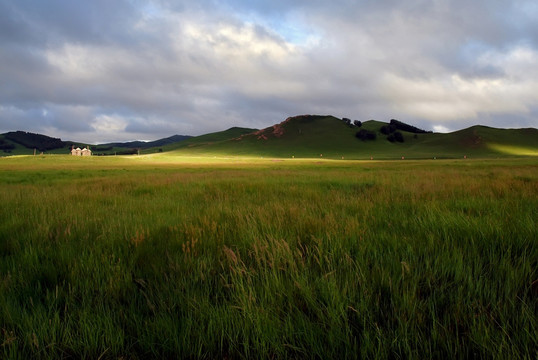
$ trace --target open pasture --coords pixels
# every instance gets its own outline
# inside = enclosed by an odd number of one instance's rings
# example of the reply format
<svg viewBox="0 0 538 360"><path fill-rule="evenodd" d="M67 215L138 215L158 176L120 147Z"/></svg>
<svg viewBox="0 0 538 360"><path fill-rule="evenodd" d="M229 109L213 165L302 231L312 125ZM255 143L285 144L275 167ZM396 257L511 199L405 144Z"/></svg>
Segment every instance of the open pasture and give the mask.
<svg viewBox="0 0 538 360"><path fill-rule="evenodd" d="M164 155L83 159L52 156L0 158L0 358L358 358L536 358L538 345L538 228L536 224L538 205L538 158L494 160L356 161L189 158Z"/></svg>

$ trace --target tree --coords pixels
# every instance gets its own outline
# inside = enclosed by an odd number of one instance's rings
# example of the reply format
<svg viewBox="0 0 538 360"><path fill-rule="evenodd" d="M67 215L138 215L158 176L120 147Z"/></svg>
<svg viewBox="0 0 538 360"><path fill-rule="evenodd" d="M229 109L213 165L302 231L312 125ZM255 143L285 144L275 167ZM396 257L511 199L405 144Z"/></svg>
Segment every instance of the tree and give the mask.
<svg viewBox="0 0 538 360"><path fill-rule="evenodd" d="M354 122L353 122L356 127L360 127L362 126L362 122L358 120L354 120Z"/></svg>
<svg viewBox="0 0 538 360"><path fill-rule="evenodd" d="M402 133L398 131L397 131L392 134L390 134L387 138L388 141L393 142L404 142L404 138Z"/></svg>
<svg viewBox="0 0 538 360"><path fill-rule="evenodd" d="M393 125L385 125L380 128L380 132L385 135L388 135L392 133L397 130L395 126Z"/></svg>
<svg viewBox="0 0 538 360"><path fill-rule="evenodd" d="M375 132L364 129L360 129L356 134L356 137L364 141L371 140L375 140L376 138L376 134Z"/></svg>
<svg viewBox="0 0 538 360"><path fill-rule="evenodd" d="M6 152L10 150L16 149L14 148L16 147L12 144L7 143L3 143L1 144L0 145L0 150L4 150Z"/></svg>

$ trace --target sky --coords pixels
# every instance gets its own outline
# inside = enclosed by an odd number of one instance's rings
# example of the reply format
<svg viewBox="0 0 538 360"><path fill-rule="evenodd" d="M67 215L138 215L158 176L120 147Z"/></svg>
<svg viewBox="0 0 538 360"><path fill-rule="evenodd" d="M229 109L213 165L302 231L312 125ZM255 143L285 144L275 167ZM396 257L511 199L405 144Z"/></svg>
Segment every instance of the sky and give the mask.
<svg viewBox="0 0 538 360"><path fill-rule="evenodd" d="M538 3L534 0L326 0L220 0L91 0L0 0L0 133L17 130L35 132L68 140L95 143L135 140L153 140L177 134L194 136L234 127L265 128L297 114L319 114L361 120L387 121L394 118L428 130L448 132L479 124L505 128L538 127Z"/></svg>

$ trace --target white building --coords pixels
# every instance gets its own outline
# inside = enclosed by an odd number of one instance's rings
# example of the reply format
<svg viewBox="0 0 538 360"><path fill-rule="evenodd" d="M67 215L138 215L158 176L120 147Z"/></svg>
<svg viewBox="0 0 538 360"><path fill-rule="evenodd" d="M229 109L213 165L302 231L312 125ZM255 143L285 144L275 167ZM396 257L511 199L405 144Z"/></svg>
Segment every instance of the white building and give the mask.
<svg viewBox="0 0 538 360"><path fill-rule="evenodd" d="M86 148L81 149L77 147L76 149L73 147L72 146L71 155L76 156L91 156L92 154L91 150Z"/></svg>

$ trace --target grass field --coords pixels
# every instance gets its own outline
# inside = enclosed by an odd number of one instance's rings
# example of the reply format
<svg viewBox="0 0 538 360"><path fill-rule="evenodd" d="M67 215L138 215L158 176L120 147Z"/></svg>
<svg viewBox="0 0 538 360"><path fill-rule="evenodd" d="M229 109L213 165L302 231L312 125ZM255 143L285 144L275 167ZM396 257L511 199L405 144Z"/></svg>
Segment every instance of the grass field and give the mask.
<svg viewBox="0 0 538 360"><path fill-rule="evenodd" d="M0 158L0 358L267 358L464 358L535 359L538 354L538 230L536 223L538 204L538 161L537 157L494 160L352 161L177 157L165 154L135 157L95 157L45 156Z"/></svg>

